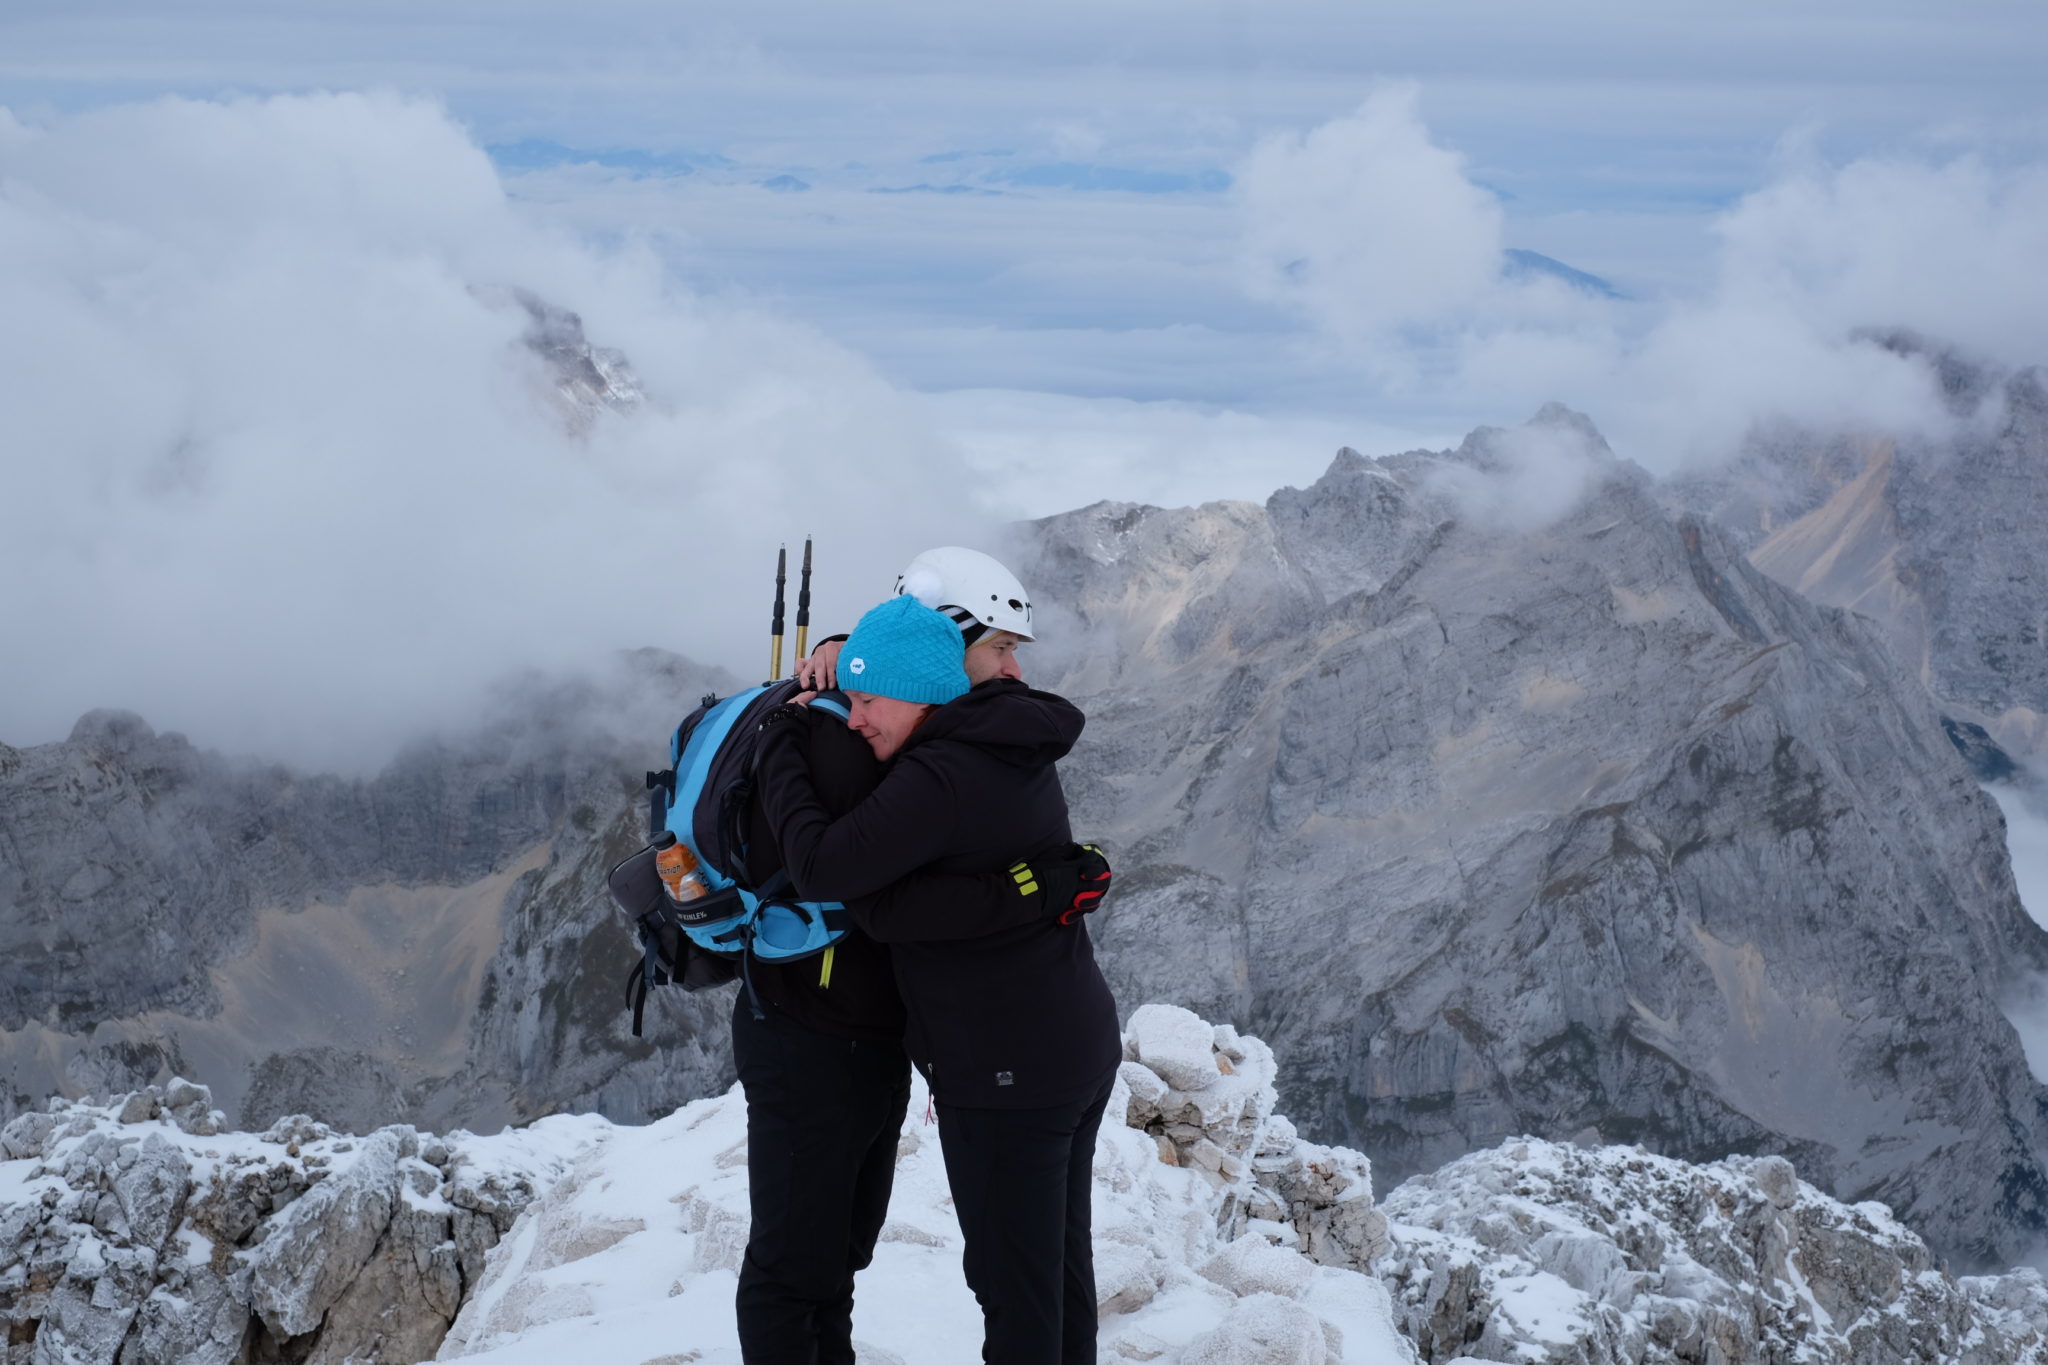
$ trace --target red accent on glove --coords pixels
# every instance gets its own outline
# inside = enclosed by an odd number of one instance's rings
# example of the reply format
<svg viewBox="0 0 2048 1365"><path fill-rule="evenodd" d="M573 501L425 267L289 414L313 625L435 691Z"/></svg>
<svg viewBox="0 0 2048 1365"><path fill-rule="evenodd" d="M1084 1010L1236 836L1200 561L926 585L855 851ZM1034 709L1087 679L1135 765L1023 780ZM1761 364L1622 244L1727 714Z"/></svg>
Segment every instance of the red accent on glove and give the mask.
<svg viewBox="0 0 2048 1365"><path fill-rule="evenodd" d="M1079 918L1095 910L1111 885L1112 872L1106 859L1092 846L1083 846L1085 851L1084 864L1078 875L1080 885L1069 906L1060 913L1059 922L1063 925L1071 925Z"/></svg>

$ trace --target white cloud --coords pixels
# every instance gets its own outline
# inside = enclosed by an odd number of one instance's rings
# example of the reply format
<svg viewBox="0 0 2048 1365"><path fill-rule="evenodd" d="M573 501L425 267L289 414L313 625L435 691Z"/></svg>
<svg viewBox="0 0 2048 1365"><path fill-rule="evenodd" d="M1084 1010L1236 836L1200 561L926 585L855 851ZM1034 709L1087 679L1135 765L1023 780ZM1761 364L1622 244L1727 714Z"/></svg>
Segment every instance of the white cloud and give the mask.
<svg viewBox="0 0 2048 1365"><path fill-rule="evenodd" d="M1172 506L1226 499L1262 502L1279 487L1307 485L1322 475L1341 446L1378 451L1444 446L1452 438L1383 424L1314 417L1278 417L1176 402L1073 398L1052 394L1009 391L958 391L928 399L934 423L958 443L974 473L975 499L986 508L1011 516L1040 517L1105 499Z"/></svg>
<svg viewBox="0 0 2048 1365"><path fill-rule="evenodd" d="M462 714L489 681L518 666L581 664L614 647L660 644L749 673L760 667L774 543L821 537L820 623L852 620L922 543L976 539L980 521L953 496L960 466L911 401L844 348L762 312L681 295L644 251L600 251L538 228L508 204L487 159L437 106L390 96L344 95L227 102L162 101L58 119L43 127L0 126L0 407L9 424L1 459L0 636L8 642L0 737L16 745L56 738L90 705L124 705L203 741L316 763L369 764L417 726ZM592 341L624 350L644 379L649 406L573 439L547 409L534 359L518 344L525 318L473 291L472 285L515 284L582 313Z"/></svg>
<svg viewBox="0 0 2048 1365"><path fill-rule="evenodd" d="M1590 372L1620 430L1658 463L1723 455L1758 420L1910 433L1938 431L1948 423L1927 369L1858 336L1862 328L1907 328L2005 363L2023 365L2048 361L2048 167L2027 163L1997 171L1968 154L1946 160L1869 158L1834 167L1806 161L1739 203L1719 220L1717 278L1707 297L1676 305L1644 337L1621 346L1604 372Z"/></svg>
<svg viewBox="0 0 2048 1365"><path fill-rule="evenodd" d="M1546 424L1503 430L1490 441L1485 468L1449 462L1434 467L1424 484L1428 491L1454 500L1462 516L1482 527L1500 530L1533 531L1548 526L1568 514L1593 487L1612 459L1574 425Z"/></svg>
<svg viewBox="0 0 2048 1365"><path fill-rule="evenodd" d="M2037 363L2048 356L2048 168L2038 164L1996 169L1967 152L1943 161L1869 157L1840 167L1805 164L1747 198L1723 219L1719 232L1725 245L1719 295L1729 306L1783 313L1817 335L1836 335L1863 325L1904 325L1963 341L2015 363Z"/></svg>
<svg viewBox="0 0 2048 1365"><path fill-rule="evenodd" d="M1501 213L1456 157L1434 145L1407 94L1381 92L1361 110L1299 137L1266 142L1244 165L1244 241L1264 270L1259 290L1288 297L1319 324L1334 347L1387 392L1479 395L1510 410L1558 398L1594 415L1622 453L1657 468L1728 454L1759 421L1872 428L1904 434L1940 429L1949 422L1924 364L1895 355L1861 334L1864 328L1907 328L2013 364L2048 361L2048 165L1995 166L1974 156L1864 158L1833 167L1803 156L1716 219L1713 280L1696 295L1646 304L1599 300L1550 280L1506 281L1494 270L1503 241Z"/></svg>
<svg viewBox="0 0 2048 1365"><path fill-rule="evenodd" d="M2031 798L2007 786L1985 788L1998 804L2006 820L2008 850L2021 903L2037 924L2048 930L2048 815L2039 810L2040 797ZM2035 1079L2048 1083L2048 977L2035 974L2020 980L2002 1003L2006 1015L2018 1033Z"/></svg>
<svg viewBox="0 0 2048 1365"><path fill-rule="evenodd" d="M1618 305L1496 273L1501 245L1537 246L1598 272L1607 262L1560 246L1581 239L1619 252L1702 219L1638 217L1614 240L1551 215L1545 241L1516 241L1515 213L1418 119L1413 94L1390 87L1334 123L1258 142L1236 195L883 196L828 170L811 194L558 173L523 178L536 201L512 202L466 131L431 103L364 95L128 106L25 125L0 111L0 403L10 426L0 457L0 570L35 587L0 598L9 651L0 740L48 739L89 704L126 704L206 740L299 754L369 751L502 668L650 641L757 669L759 568L774 539L824 534L828 609L850 617L921 541L965 539L957 518L1044 512L1105 496L1179 502L1312 479L1339 442L1372 452L1446 439L1558 398L1594 416L1622 454L1659 466L1726 448L1760 416L1909 426L1939 418L1917 368L1849 335L1862 324L1907 324L2013 360L2043 358L2042 168L1956 155L1795 162L1719 219L1711 278L1679 301ZM1332 75L1262 74L1256 99L1188 67L1104 68L1047 93L1043 52L988 77L929 69L883 131L841 118L818 143L799 135L858 84L778 39L776 80L741 117L714 95L620 82L661 124L582 113L588 145L686 145L816 160L887 151L909 175L932 149L1078 149L1143 165L1228 164L1259 132L1331 106ZM520 319L471 295L476 283L517 283L583 313L593 341L626 350L648 381L650 409L574 443L537 412L517 360ZM1452 82L1429 89L1465 148L1477 108L1498 123L1502 86ZM770 298L885 366L740 298L736 286ZM1524 136L1572 124L1558 86ZM463 70L468 97L502 77L515 105L525 76ZM972 391L927 402L889 380ZM527 106L514 122L574 142ZM659 560L673 562L676 601L659 600ZM1261 300L1241 291L1248 244ZM1690 273L1648 250L1667 283Z"/></svg>
<svg viewBox="0 0 2048 1365"><path fill-rule="evenodd" d="M2029 798L2009 787L1986 788L1997 802L2006 821L2008 850L2015 881L2022 904L2038 925L2048 930L2048 813L2041 809L2042 797Z"/></svg>
<svg viewBox="0 0 2048 1365"><path fill-rule="evenodd" d="M1242 165L1238 178L1254 290L1296 305L1341 337L1367 345L1381 344L1390 332L1456 323L1495 289L1503 246L1502 212L1494 196L1470 183L1461 156L1432 142L1417 113L1414 88L1393 86L1373 94L1355 113L1299 134L1279 134L1261 141Z"/></svg>

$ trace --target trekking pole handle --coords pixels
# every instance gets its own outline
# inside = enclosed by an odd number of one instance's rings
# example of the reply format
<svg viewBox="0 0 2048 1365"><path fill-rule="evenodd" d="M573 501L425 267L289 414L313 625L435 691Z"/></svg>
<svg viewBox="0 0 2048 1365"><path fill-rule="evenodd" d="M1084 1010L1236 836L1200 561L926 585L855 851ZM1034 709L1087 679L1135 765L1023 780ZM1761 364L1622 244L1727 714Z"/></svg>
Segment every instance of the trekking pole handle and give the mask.
<svg viewBox="0 0 2048 1365"><path fill-rule="evenodd" d="M778 560L775 581L775 591L771 620L771 668L768 681L780 680L781 675L783 650L787 554L786 545L778 548Z"/></svg>
<svg viewBox="0 0 2048 1365"><path fill-rule="evenodd" d="M799 667L808 654L808 636L810 617L812 560L812 539L807 535L802 560L795 626L794 662Z"/></svg>

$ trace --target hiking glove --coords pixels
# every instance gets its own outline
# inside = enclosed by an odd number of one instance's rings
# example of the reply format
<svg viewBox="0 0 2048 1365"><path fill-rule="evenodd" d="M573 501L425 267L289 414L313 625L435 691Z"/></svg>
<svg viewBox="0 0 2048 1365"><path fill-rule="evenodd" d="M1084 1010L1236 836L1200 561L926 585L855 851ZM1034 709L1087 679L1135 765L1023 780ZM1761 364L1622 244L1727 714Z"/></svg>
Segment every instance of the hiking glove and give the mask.
<svg viewBox="0 0 2048 1365"><path fill-rule="evenodd" d="M1077 874L1078 886L1069 908L1061 913L1059 918L1062 924L1070 924L1083 915L1094 912L1110 888L1112 880L1112 870L1106 856L1098 846L1092 844L1078 845L1079 852Z"/></svg>
<svg viewBox="0 0 2048 1365"><path fill-rule="evenodd" d="M1033 881L1043 896L1046 913L1056 915L1061 924L1068 925L1096 909L1111 883L1112 873L1107 859L1097 846L1072 844L1063 854L1016 865L1011 870L1022 886Z"/></svg>

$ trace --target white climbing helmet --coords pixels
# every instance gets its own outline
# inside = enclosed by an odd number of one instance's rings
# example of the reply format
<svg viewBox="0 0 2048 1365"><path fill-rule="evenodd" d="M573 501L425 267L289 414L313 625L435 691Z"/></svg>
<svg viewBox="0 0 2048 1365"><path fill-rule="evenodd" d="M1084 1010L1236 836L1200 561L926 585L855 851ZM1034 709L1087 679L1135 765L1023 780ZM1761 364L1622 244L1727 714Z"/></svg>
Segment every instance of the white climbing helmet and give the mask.
<svg viewBox="0 0 2048 1365"><path fill-rule="evenodd" d="M928 606L951 613L964 613L971 621L957 616L970 643L988 631L1010 631L1026 641L1034 639L1030 601L1022 584L1005 566L985 553L961 547L940 547L919 553L896 579L896 594L908 594Z"/></svg>

